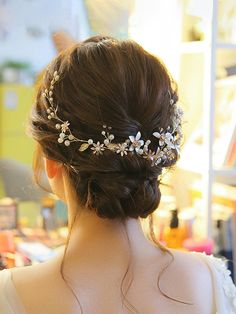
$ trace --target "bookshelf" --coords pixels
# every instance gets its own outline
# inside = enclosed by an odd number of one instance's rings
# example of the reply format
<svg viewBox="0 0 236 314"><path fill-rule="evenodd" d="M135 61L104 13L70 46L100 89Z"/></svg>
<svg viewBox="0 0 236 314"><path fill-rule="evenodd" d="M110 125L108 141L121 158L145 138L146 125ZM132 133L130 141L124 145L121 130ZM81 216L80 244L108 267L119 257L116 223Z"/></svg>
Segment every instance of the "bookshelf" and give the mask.
<svg viewBox="0 0 236 314"><path fill-rule="evenodd" d="M229 107L227 101L231 90L235 90L235 102L236 100L236 73L233 74L230 67L232 63L236 66L236 28L234 36L235 40L228 40L230 32L224 32L222 20L222 6L226 5L231 1L230 5L234 4L234 0L208 0L204 1L194 0L158 0L149 5L140 3L139 11L132 20L130 34L132 38L141 43L144 48L160 57L165 63L177 82L180 101L185 113L184 120L190 123L182 124L186 138L177 167L173 173L165 174L165 181L169 186L176 199L179 208L187 208L192 205L189 191L192 183L201 180L200 185L204 203L199 205L198 209L204 211L204 219L203 236L211 238L213 234L212 209L213 183L236 184L236 169L223 167L226 158L221 158L224 162L216 162L214 143L217 123L214 118L221 117L218 104L222 103L221 111L225 114L224 106ZM191 148L184 160L184 151L189 139L199 127L201 132L200 153ZM141 21L139 17L144 13L148 18ZM229 145L223 143L222 148L226 149ZM225 141L230 138L223 133ZM153 38L152 33L153 28L156 33ZM227 18L223 20L228 22Z"/></svg>
<svg viewBox="0 0 236 314"><path fill-rule="evenodd" d="M212 237L212 191L214 182L219 182L236 185L236 168L220 166L214 164L214 153L213 149L215 138L216 127L214 118L217 114L216 106L220 93L223 94L222 90L229 89L236 89L236 74L228 76L224 75L218 73L219 64L227 63L232 58L236 59L236 43L224 42L219 35L219 9L219 0L209 0L207 19L205 18L204 38L200 40L192 40L187 33L185 29L192 27L192 21L197 18L190 18L185 16L184 10L186 10L187 2L182 0L183 11L182 16L183 21L182 26L184 28L182 36L182 41L179 46L179 55L180 61L178 82L180 93L180 99L187 105L187 111L190 110L188 106L193 106L191 117L199 117L202 111L202 126L203 142L201 146L201 158L194 156L188 160L180 160L179 164L179 168L193 175L201 176L202 180L202 188L203 202L205 210L205 220L204 232L207 237ZM185 134L191 134L197 125L197 121L192 121L192 128L187 126ZM193 155L199 155L196 151ZM197 94L196 90L200 91Z"/></svg>

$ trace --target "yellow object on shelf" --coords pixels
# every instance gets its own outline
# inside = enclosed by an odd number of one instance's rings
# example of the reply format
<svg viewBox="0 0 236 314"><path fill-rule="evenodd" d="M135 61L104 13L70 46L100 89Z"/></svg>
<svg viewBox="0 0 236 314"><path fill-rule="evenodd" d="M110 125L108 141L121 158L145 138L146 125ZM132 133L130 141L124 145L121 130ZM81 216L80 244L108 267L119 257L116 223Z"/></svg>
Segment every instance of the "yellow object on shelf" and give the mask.
<svg viewBox="0 0 236 314"><path fill-rule="evenodd" d="M178 210L176 209L172 210L171 211L171 218L169 226L165 228L163 236L163 240L169 248L181 248L182 246L184 233L182 227L181 229L179 225Z"/></svg>
<svg viewBox="0 0 236 314"><path fill-rule="evenodd" d="M4 197L5 197L5 191L2 180L1 181L1 176L0 178L0 199Z"/></svg>
<svg viewBox="0 0 236 314"><path fill-rule="evenodd" d="M14 159L22 162L26 164L31 164L34 147L33 140L29 138L26 134L26 129L27 121L29 113L33 100L34 87L32 86L19 85L9 84L1 84L0 87L0 158L5 158Z"/></svg>
<svg viewBox="0 0 236 314"><path fill-rule="evenodd" d="M177 249L182 248L183 243L183 239L182 230L179 228L173 228L167 227L164 232L164 234L163 238L164 242L168 248L173 248Z"/></svg>

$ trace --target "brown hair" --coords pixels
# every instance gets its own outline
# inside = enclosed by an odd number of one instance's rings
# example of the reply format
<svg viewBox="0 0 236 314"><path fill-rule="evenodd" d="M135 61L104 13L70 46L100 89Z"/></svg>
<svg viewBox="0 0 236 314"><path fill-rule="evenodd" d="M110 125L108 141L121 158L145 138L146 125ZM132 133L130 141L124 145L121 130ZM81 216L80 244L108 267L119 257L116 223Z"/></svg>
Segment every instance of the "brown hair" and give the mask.
<svg viewBox="0 0 236 314"><path fill-rule="evenodd" d="M59 115L70 122L70 126L75 136L87 139L91 138L98 142L101 137L101 128L103 124L112 126L112 131L115 135L116 141L121 142L130 135L135 135L139 130L143 137L149 139L154 131L160 127L166 128L171 122L171 109L169 91L176 102L178 96L173 88L172 81L164 65L155 57L147 52L132 40L119 41L109 37L96 36L74 46L70 49L60 54L50 65L38 90L36 103L33 109L30 123L32 136L39 144L43 152L48 158L53 159L65 165L70 179L82 206L96 211L97 215L105 218L109 218L146 217L156 209L160 201L159 178L163 167L174 165L176 158L170 163L153 167L150 162L135 154L123 157L110 151L105 152L98 156L90 153L92 151L79 152L72 143L69 148L57 142L58 134L53 120L48 120L47 113L48 104L42 95L45 88L49 88L54 70L60 72L60 80L54 85L54 103L58 108ZM159 141L153 137L152 142L153 147L157 147Z"/></svg>
<svg viewBox="0 0 236 314"><path fill-rule="evenodd" d="M48 119L47 109L50 105L43 96L45 88L49 89L52 78L55 71L61 76L54 86L53 95L53 104L58 107L58 114L64 121L68 120L73 134L78 138L87 139L91 138L96 142L101 139L101 130L103 123L111 127L116 140L119 144L131 135L136 135L139 130L145 140L152 138L150 147L154 152L158 145L158 139L152 137L152 133L161 127L165 129L172 123L171 118L173 108L170 104L170 94L175 103L178 99L175 85L166 68L160 60L146 51L134 41L130 40L120 41L110 37L95 36L75 45L57 56L52 62L48 68L38 90L35 104L32 111L30 122L30 129L34 139L38 142L40 149L46 157L64 164L71 182L74 188L80 204L89 210L94 210L99 217L113 219L118 218L124 221L128 217L136 218L141 217L146 217L158 207L161 195L159 186L160 182L160 176L164 167L170 167L176 163L177 153L171 161L152 167L150 161L135 154L129 154L124 157L108 150L101 155L92 154L89 150L80 153L74 142L68 147L58 143L58 131L55 127L55 121ZM152 226L152 217L150 216L151 237L163 252L167 252L173 259L173 254L156 241ZM61 272L63 277L63 264ZM79 304L78 297L74 294Z"/></svg>

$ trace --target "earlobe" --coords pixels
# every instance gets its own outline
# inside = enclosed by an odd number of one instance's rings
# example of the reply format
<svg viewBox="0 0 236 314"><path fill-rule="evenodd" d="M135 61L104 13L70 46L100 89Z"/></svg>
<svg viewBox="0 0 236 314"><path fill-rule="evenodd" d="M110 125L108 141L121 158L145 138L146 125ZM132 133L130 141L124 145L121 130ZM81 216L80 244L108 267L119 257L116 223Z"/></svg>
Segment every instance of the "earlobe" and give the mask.
<svg viewBox="0 0 236 314"><path fill-rule="evenodd" d="M57 162L53 160L45 158L45 168L47 175L49 179L52 179L57 175L60 168L60 164Z"/></svg>

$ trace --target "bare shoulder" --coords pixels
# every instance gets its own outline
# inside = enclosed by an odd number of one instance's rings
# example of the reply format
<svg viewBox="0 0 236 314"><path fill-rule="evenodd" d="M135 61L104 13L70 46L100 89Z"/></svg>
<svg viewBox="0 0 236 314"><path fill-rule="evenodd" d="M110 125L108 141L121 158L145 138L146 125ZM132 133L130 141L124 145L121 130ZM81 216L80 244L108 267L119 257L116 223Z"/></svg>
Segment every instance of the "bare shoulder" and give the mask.
<svg viewBox="0 0 236 314"><path fill-rule="evenodd" d="M52 269L55 268L55 262L49 262L40 264L36 264L32 266L28 266L24 267L14 268L11 270L12 274L12 278L15 285L21 287L22 283L27 284L32 284L36 282L40 282L41 280L46 278L50 275L51 278L53 274Z"/></svg>
<svg viewBox="0 0 236 314"><path fill-rule="evenodd" d="M166 276L171 277L172 286L173 290L182 292L178 295L184 295L189 300L194 300L193 303L197 304L201 307L201 313L210 313L213 311L214 301L213 290L211 273L209 268L206 262L204 262L204 259L200 258L199 254L195 254L178 250L171 249L170 252L172 253L174 258L172 262L166 272Z"/></svg>
<svg viewBox="0 0 236 314"><path fill-rule="evenodd" d="M40 264L35 264L37 265L23 267L15 268L11 270L13 283L16 289L18 294L24 299L24 296L29 295L32 300L34 297L35 292L40 290L43 286L43 289L47 289L48 285L52 282L53 277L53 273L51 265L47 263L44 263Z"/></svg>
<svg viewBox="0 0 236 314"><path fill-rule="evenodd" d="M178 271L188 274L188 277L192 277L193 278L197 277L199 281L203 280L207 282L211 282L211 274L209 268L207 264L202 257L201 259L200 257L200 253L196 254L179 250L172 249L169 251L173 254L174 258L173 267L178 267Z"/></svg>
<svg viewBox="0 0 236 314"><path fill-rule="evenodd" d="M62 283L60 278L58 275L57 262L56 260L45 263L24 267L12 269L12 280L18 296L21 302L27 313L60 313L66 313L62 311L63 307L63 302L61 305L60 302L64 298L59 297L57 301L60 310L51 309L52 304L49 302L45 302L48 298L53 299L58 292L62 291L66 295L66 291L64 291ZM44 308L42 308L41 304L44 304Z"/></svg>

